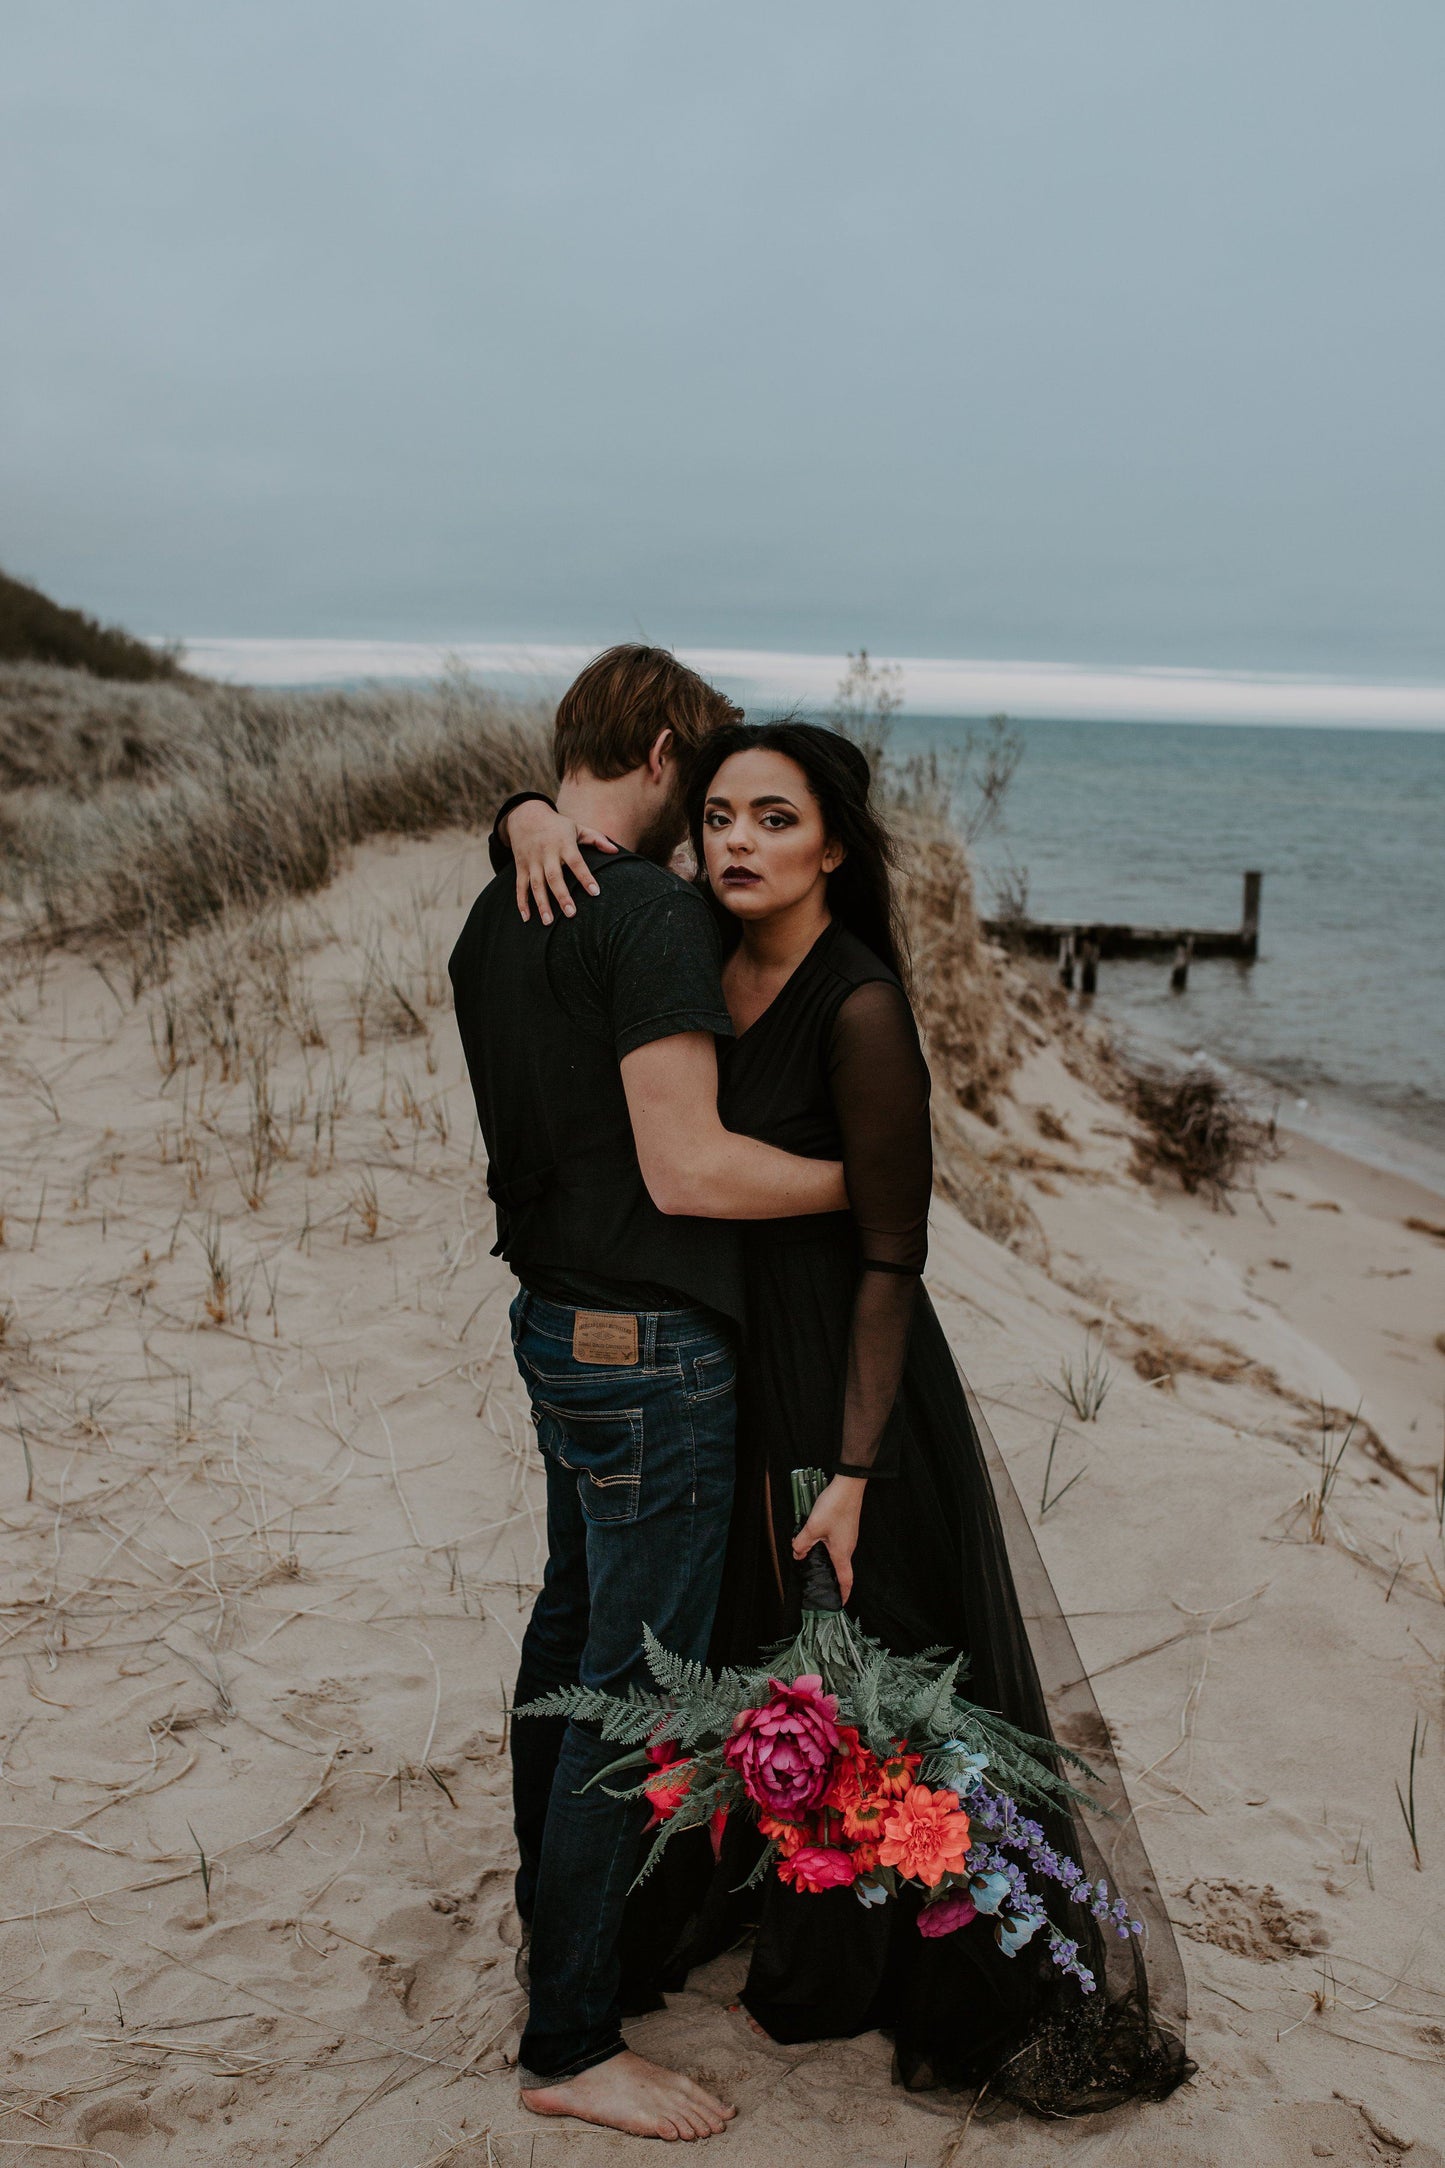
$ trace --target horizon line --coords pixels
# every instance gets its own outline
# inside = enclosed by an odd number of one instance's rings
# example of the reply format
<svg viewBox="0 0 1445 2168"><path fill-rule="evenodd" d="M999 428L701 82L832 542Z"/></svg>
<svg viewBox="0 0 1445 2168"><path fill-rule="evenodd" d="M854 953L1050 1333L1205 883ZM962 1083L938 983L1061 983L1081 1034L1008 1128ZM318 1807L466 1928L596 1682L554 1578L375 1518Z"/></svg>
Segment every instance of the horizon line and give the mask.
<svg viewBox="0 0 1445 2168"><path fill-rule="evenodd" d="M1445 685L1197 667L870 655L875 665L899 669L905 706L922 715L986 716L1000 711L1020 720L1172 722L1445 731ZM600 648L592 644L512 641L455 642L313 637L201 637L183 641L183 664L223 680L273 686L343 684L371 679L418 683L435 679L459 664L485 680L542 692L569 680ZM741 648L679 646L678 658L753 704L783 701L825 703L833 698L849 654Z"/></svg>

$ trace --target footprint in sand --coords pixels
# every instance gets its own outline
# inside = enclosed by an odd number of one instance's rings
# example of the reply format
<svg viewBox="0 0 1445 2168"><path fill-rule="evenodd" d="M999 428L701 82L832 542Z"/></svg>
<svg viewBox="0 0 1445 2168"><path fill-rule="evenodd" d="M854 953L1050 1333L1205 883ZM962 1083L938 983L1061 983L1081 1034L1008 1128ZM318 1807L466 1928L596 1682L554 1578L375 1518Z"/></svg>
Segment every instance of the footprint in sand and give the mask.
<svg viewBox="0 0 1445 2168"><path fill-rule="evenodd" d="M1185 1900L1201 1915L1196 1921L1179 1921L1183 1933L1241 1956L1267 1962L1305 1954L1327 1947L1329 1938L1316 1911L1288 1906L1271 1884L1259 1887L1228 1881L1197 1878L1184 1891Z"/></svg>

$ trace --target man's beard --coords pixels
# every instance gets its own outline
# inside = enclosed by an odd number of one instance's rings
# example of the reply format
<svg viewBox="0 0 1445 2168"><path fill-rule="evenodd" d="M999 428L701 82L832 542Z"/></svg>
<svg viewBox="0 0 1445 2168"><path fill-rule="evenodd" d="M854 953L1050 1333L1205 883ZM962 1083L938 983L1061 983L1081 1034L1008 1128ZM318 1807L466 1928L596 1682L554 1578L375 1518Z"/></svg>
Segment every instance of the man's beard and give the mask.
<svg viewBox="0 0 1445 2168"><path fill-rule="evenodd" d="M665 866L687 838L686 793L679 779L674 782L667 798L657 810L633 846L636 855Z"/></svg>

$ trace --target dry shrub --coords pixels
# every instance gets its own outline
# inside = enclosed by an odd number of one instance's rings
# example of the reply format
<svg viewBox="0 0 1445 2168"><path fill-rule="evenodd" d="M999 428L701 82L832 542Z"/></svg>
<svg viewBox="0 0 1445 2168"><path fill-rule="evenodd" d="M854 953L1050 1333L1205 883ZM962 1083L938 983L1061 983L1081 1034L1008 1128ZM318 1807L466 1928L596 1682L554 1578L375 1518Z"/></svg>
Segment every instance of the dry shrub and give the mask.
<svg viewBox="0 0 1445 2168"><path fill-rule="evenodd" d="M1048 1247L1038 1220L995 1160L977 1151L956 1111L944 1097L936 1093L933 1106L934 1191L954 1205L966 1220L990 1237L1045 1269L1048 1263Z"/></svg>
<svg viewBox="0 0 1445 2168"><path fill-rule="evenodd" d="M1260 1118L1230 1080L1210 1065L1202 1062L1183 1068L1139 1060L1129 1067L1127 1099L1144 1132L1136 1148L1145 1178L1158 1169L1173 1173L1188 1193L1205 1192L1218 1207L1251 1167L1278 1154L1275 1121Z"/></svg>
<svg viewBox="0 0 1445 2168"><path fill-rule="evenodd" d="M14 793L5 808L7 893L33 931L47 937L143 935L152 948L150 977L165 974L165 940L226 910L317 889L331 879L355 844L377 833L425 834L447 826L484 823L500 799L521 786L548 780L547 734L542 711L489 693L459 673L427 688L280 694L217 686L99 687L63 672L0 672L14 715L42 695L60 703L74 694L74 729L53 722L24 741L33 786ZM117 725L110 739L94 727L97 692L109 703ZM4 724L7 745L22 747L19 725Z"/></svg>
<svg viewBox="0 0 1445 2168"><path fill-rule="evenodd" d="M915 800L890 807L900 855L899 887L912 961L912 992L934 1083L935 1189L985 1234L1044 1264L1048 1253L1038 1221L1013 1188L996 1156L985 1156L973 1144L956 1110L961 1108L992 1122L997 1100L1020 1055L1020 1039L998 958L984 935L976 908L971 870L964 842L943 816L926 814Z"/></svg>
<svg viewBox="0 0 1445 2168"><path fill-rule="evenodd" d="M962 840L948 829L911 820L897 824L902 860L900 888L912 957L913 996L935 1080L963 1106L987 1119L1018 1055L1015 1034L995 958L983 934L975 904L971 871Z"/></svg>

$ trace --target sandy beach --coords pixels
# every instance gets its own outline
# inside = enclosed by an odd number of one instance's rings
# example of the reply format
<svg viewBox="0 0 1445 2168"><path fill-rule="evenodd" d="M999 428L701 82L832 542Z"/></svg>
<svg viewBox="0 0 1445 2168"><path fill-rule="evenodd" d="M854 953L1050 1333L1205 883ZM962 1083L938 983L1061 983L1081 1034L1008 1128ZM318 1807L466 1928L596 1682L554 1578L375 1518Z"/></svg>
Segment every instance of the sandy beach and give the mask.
<svg viewBox="0 0 1445 2168"><path fill-rule="evenodd" d="M0 1651L5 2055L0 2140L15 2161L532 2168L656 2159L656 2146L525 2116L511 2067L518 2031L505 1702L542 1556L539 1477L505 1330L511 1278L498 1262L444 968L456 926L485 874L484 849L458 836L371 845L317 898L193 935L160 986L78 953L14 960L0 1002ZM1445 1395L1445 1198L1296 1141L1225 1211L1135 1176L1129 1120L1043 1022L994 1123L960 1117L1033 1214L1029 1241L1007 1248L937 1201L928 1284L1011 1468L1109 1723L1189 1970L1194 2080L1164 2104L1052 2126L893 2087L882 2036L787 2050L756 2039L732 2005L744 1959L721 1958L631 2036L736 2099L740 2116L715 2150L740 2168L931 2168L978 2159L1309 2168L1312 2162L1436 2164L1445 2046L1445 1818L1440 1805L1445 1580L1437 1502ZM1082 1422L1058 1389L1089 1348L1103 1348L1111 1385L1095 1421ZM1408 1796L1412 1729L1430 1721L1415 1771L1415 1854L1395 1786ZM1321 1443L1339 1471L1320 1501Z"/></svg>

